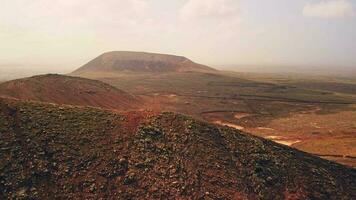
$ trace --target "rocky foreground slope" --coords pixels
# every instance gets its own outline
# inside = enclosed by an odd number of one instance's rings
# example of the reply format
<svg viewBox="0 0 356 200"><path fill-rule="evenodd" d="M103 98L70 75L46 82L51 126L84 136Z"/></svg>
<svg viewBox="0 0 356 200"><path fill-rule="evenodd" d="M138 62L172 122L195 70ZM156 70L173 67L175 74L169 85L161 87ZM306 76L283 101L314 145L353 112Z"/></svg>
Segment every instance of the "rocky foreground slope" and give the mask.
<svg viewBox="0 0 356 200"><path fill-rule="evenodd" d="M22 100L26 100L46 102L59 104L63 104L83 106L90 106L104 108L108 109L127 110L137 109L142 102L137 98L125 92L100 81L76 77L53 74L48 74L46 75L42 75L10 81L0 84L0 96L10 97Z"/></svg>
<svg viewBox="0 0 356 200"><path fill-rule="evenodd" d="M287 147L225 127L219 127L184 116L171 113L155 114L144 112L135 112L120 114L92 108L63 107L41 103L15 101L2 99L0 103L0 199L175 199L339 199L356 199L356 170L327 161Z"/></svg>

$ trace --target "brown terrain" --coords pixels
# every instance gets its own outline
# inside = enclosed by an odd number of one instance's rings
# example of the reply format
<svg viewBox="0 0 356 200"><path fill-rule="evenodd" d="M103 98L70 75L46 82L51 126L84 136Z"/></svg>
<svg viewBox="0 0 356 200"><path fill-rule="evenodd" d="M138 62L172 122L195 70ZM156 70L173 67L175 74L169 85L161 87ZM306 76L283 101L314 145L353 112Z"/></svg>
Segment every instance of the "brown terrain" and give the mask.
<svg viewBox="0 0 356 200"><path fill-rule="evenodd" d="M43 75L10 81L0 84L0 96L16 98L16 99L36 101L47 102L59 104L77 105L99 107L109 109L125 110L136 109L141 105L140 99L109 85L99 81L82 78L50 74L48 75Z"/></svg>
<svg viewBox="0 0 356 200"><path fill-rule="evenodd" d="M10 99L0 99L0 199L274 199L355 199L356 170L311 155L231 128L214 125L188 117L172 113L157 114L148 112L117 113L94 108L64 106L35 102L26 102Z"/></svg>
<svg viewBox="0 0 356 200"><path fill-rule="evenodd" d="M111 73L120 72L124 71L143 72L151 72L155 73L168 72L185 72L189 71L206 72L212 72L217 71L212 68L199 64L195 63L187 58L180 56L140 52L114 51L116 52L111 52L105 53L96 58L83 66L77 70L73 72L73 74L92 73L104 73L102 72Z"/></svg>
<svg viewBox="0 0 356 200"><path fill-rule="evenodd" d="M44 75L0 83L0 199L294 199L355 199L356 175L354 154L356 143L354 135L356 114L354 92L349 83L339 84L337 90L324 90L317 85L297 82L280 82L292 79L250 77L219 71L195 63L183 57L158 54L127 52L112 52L101 55L70 75L86 78L58 75ZM348 87L340 89L344 84Z"/></svg>

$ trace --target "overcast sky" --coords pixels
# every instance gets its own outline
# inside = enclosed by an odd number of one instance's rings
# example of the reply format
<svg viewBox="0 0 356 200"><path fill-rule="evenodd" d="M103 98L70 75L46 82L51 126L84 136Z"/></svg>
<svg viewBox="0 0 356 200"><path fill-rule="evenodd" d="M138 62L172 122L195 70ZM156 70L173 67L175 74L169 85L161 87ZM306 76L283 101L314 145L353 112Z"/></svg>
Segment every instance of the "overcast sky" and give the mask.
<svg viewBox="0 0 356 200"><path fill-rule="evenodd" d="M181 55L188 57L197 62L212 65L263 65L267 66L280 65L297 65L314 67L327 66L356 68L356 0L0 0L0 68L15 66L29 66L35 68L45 68L69 70L76 68L105 51L124 50L156 52Z"/></svg>

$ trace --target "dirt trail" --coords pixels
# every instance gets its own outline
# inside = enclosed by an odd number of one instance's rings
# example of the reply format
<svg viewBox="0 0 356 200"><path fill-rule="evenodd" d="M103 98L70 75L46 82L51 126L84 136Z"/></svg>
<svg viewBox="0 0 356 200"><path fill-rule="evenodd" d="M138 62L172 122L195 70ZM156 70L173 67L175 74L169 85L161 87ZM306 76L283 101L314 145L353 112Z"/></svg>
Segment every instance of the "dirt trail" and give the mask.
<svg viewBox="0 0 356 200"><path fill-rule="evenodd" d="M226 97L222 96L215 96L199 95L179 94L175 93L177 94L174 95L182 97L198 98L219 99L223 99L244 100L251 100L255 101L272 102L286 102L293 103L314 104L321 104L342 105L349 105L356 104L356 102L352 102L332 101L323 101L305 100L289 98L278 97L259 95L250 95L240 94L239 97L235 97L227 96ZM143 96L149 96L155 93L145 93L143 94L138 94L136 95Z"/></svg>
<svg viewBox="0 0 356 200"><path fill-rule="evenodd" d="M215 124L220 124L218 125L226 126L237 129L238 130L244 130L244 127L231 123L219 121L214 121Z"/></svg>

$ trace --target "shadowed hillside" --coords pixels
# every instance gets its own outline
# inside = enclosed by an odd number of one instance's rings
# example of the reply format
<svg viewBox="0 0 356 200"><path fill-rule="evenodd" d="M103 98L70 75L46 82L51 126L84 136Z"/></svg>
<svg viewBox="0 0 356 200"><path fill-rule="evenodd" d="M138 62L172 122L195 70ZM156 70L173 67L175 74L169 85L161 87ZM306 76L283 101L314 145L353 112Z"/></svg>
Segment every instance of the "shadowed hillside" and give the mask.
<svg viewBox="0 0 356 200"><path fill-rule="evenodd" d="M63 104L87 106L100 107L110 109L127 110L137 108L139 105L139 100L135 97L114 87L99 81L82 78L59 75L48 74L10 81L0 84L0 96L10 97L25 100L29 100Z"/></svg>
<svg viewBox="0 0 356 200"><path fill-rule="evenodd" d="M184 57L171 55L140 52L114 51L116 52L111 52L105 53L96 58L83 66L77 70L72 73L77 75L88 72L120 72L124 71L143 72L152 72L156 73L165 72L185 72L189 71L206 72L212 72L216 71L215 69L202 65L195 63L188 59Z"/></svg>
<svg viewBox="0 0 356 200"><path fill-rule="evenodd" d="M352 169L310 155L230 128L217 126L172 113L155 114L144 112L133 112L125 114L117 114L93 108L62 107L41 103L10 100L0 100L0 199L93 199L118 197L120 199L221 199L355 199L356 171Z"/></svg>

